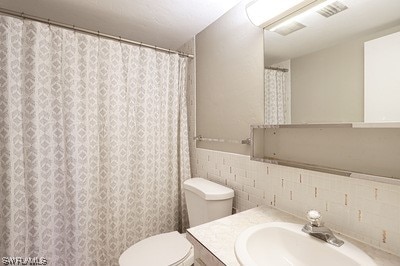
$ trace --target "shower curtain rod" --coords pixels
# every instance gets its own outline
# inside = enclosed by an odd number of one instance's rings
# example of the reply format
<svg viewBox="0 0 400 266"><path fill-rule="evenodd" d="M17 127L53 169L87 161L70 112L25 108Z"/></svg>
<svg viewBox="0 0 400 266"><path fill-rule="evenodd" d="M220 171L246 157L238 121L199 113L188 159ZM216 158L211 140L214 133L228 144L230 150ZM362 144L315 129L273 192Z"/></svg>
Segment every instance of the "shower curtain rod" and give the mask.
<svg viewBox="0 0 400 266"><path fill-rule="evenodd" d="M288 72L289 70L284 68L272 67L266 67L266 69L280 71L284 72Z"/></svg>
<svg viewBox="0 0 400 266"><path fill-rule="evenodd" d="M159 51L178 54L178 55L190 58L194 58L194 55L184 53L179 51L172 50L140 42L122 38L119 36L115 36L106 34L91 30L78 27L71 25L58 22L29 15L22 12L18 12L2 8L0 8L0 13L12 16L39 22L45 23L51 25L57 26L63 28L72 30L88 34L106 38L129 44L151 48Z"/></svg>

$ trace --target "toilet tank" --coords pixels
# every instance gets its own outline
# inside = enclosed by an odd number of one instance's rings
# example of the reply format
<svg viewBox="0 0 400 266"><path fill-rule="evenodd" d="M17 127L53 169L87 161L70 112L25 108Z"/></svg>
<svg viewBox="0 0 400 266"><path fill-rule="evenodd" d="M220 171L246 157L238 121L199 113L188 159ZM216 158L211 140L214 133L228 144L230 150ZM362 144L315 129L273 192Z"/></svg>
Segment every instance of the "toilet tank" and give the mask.
<svg viewBox="0 0 400 266"><path fill-rule="evenodd" d="M232 205L234 194L234 190L202 178L192 178L184 181L184 188L189 218L190 227L192 227L218 219L232 214Z"/></svg>

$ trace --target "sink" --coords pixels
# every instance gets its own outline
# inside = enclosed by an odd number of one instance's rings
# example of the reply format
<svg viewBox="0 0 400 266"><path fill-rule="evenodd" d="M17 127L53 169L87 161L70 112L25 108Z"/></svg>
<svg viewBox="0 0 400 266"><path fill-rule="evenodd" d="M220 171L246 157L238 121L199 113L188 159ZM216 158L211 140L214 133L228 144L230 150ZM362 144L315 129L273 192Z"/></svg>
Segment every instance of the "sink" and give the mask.
<svg viewBox="0 0 400 266"><path fill-rule="evenodd" d="M235 254L241 265L246 266L264 265L279 266L338 266L354 266L358 265L367 266L376 266L375 262L366 254L356 246L346 241L341 247L336 247L301 231L304 225L290 223L278 222L271 222L250 227L241 233L238 237L235 243Z"/></svg>

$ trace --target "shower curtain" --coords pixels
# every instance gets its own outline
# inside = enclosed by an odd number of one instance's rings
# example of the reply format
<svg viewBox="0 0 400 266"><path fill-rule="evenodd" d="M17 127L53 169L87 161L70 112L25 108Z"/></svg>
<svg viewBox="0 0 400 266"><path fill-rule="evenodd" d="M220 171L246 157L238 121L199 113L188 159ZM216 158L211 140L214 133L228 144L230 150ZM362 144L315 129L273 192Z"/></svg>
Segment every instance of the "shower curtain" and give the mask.
<svg viewBox="0 0 400 266"><path fill-rule="evenodd" d="M265 69L264 78L265 89L264 92L264 98L265 102L264 105L265 110L264 119L265 124L274 125L281 124L290 123L290 111L288 110L290 107L290 93L286 90L288 90L286 82L287 76L286 78L287 73L280 70L270 69Z"/></svg>
<svg viewBox="0 0 400 266"><path fill-rule="evenodd" d="M4 16L0 16L0 199L0 256L45 257L50 265L116 265L120 255L127 247L144 238L158 233L184 229L187 224L187 219L182 184L184 180L190 177L186 108L186 59L179 56L80 33L40 23Z"/></svg>

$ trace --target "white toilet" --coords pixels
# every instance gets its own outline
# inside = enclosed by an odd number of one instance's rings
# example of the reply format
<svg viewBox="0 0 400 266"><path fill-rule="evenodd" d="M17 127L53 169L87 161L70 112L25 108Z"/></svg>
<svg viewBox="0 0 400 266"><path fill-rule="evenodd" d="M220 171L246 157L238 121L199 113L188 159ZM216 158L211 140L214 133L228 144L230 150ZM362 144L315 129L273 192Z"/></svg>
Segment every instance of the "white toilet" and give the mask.
<svg viewBox="0 0 400 266"><path fill-rule="evenodd" d="M118 263L122 266L189 266L194 263L194 258L193 247L187 239L176 231L157 235L145 239L133 245L121 254ZM189 218L190 227L192 227L217 219L230 215L232 212L232 203L235 192L231 189L202 178L192 178L184 182L184 188Z"/></svg>

